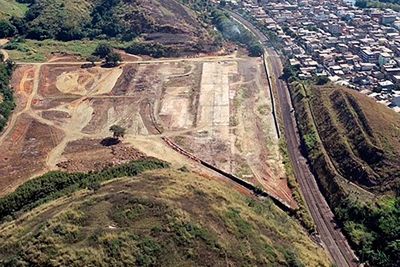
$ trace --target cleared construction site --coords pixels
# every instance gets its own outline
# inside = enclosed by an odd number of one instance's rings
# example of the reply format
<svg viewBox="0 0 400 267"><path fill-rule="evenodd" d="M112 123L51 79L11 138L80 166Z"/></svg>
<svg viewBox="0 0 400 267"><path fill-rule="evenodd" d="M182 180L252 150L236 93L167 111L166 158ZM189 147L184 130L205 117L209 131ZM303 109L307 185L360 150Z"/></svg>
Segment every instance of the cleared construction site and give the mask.
<svg viewBox="0 0 400 267"><path fill-rule="evenodd" d="M12 82L18 101L17 109L1 138L0 183L1 194L5 194L33 176L50 170L79 171L84 172L93 171L148 155L169 161L176 166L190 166L201 169L195 162L172 147L171 143L195 157L263 189L271 195L277 197L292 207L296 206L289 188L279 149L268 90L267 78L260 58L230 56L150 61L131 61L115 68L82 68L80 62L53 62L18 66ZM112 134L108 130L113 124L126 128L127 132L121 143L113 146L106 146L101 142Z"/></svg>

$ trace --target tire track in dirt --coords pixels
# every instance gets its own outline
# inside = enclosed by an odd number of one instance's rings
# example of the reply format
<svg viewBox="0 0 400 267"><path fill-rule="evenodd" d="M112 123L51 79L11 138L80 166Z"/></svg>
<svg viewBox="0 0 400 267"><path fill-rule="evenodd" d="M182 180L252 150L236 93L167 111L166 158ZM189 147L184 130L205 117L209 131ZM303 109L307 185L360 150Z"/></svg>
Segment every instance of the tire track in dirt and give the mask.
<svg viewBox="0 0 400 267"><path fill-rule="evenodd" d="M31 110L31 107L33 99L36 95L38 90L39 84L40 70L42 65L40 64L35 66L35 70L33 80L34 81L32 91L28 98L24 108L20 111L17 113L13 113L5 130L0 137L0 145L2 145L5 139L9 134L14 127L15 124L20 115L25 113L30 110ZM27 76L24 75L25 79L23 83L24 85L27 80Z"/></svg>

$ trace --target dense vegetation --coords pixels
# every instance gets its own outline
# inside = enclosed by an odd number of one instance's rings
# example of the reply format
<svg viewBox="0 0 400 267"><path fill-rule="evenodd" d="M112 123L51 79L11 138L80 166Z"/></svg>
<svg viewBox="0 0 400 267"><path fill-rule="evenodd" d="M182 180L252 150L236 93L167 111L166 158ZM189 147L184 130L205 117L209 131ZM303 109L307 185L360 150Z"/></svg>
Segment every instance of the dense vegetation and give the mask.
<svg viewBox="0 0 400 267"><path fill-rule="evenodd" d="M393 127L400 119L397 114L393 114L388 110L364 96L352 91L325 86L325 88L299 83L295 81L291 83L291 91L301 135L303 150L307 157L318 180L320 187L354 248L363 262L367 262L373 266L398 266L400 262L400 248L399 244L400 234L399 223L400 219L399 168L399 148L397 142L396 131ZM394 140L386 140L390 136ZM356 184L349 184L350 180Z"/></svg>
<svg viewBox="0 0 400 267"><path fill-rule="evenodd" d="M148 159L135 161L98 172L92 173L68 173L57 171L48 173L25 183L12 193L0 199L0 221L20 213L23 211L29 210L41 204L77 190L85 188L94 183L100 182L119 177L130 176L134 176L144 171L149 170L168 167L168 163L155 159Z"/></svg>
<svg viewBox="0 0 400 267"><path fill-rule="evenodd" d="M157 58L164 57L169 57L176 56L178 53L174 48L165 46L157 43L152 44L152 43L149 44L137 42L134 42L134 43L128 46L125 50L127 53L139 55L146 55Z"/></svg>
<svg viewBox="0 0 400 267"><path fill-rule="evenodd" d="M381 8L383 9L388 8L392 9L396 11L400 11L400 1L398 0L357 0L354 5L360 8Z"/></svg>
<svg viewBox="0 0 400 267"><path fill-rule="evenodd" d="M225 14L217 9L217 5L202 0L190 1L179 1L191 8L187 8L175 0L152 0L148 1L138 0L85 0L81 1L73 0L19 0L29 4L29 10L23 18L14 16L10 19L0 20L0 37L18 36L20 41L26 38L30 40L57 40L61 41L84 40L117 40L131 43L123 48L129 53L159 57L167 57L202 52L211 52L220 48L224 42L221 34L230 41L235 42L247 48L251 56L258 56L262 54L263 49L251 33L246 29L232 20ZM8 46L9 49L21 51L26 54L23 50L30 50L29 46L24 48L24 41L14 42L14 46ZM211 28L212 23L222 32L218 33ZM43 61L43 55L40 59L33 55L35 61ZM83 59L88 56L82 54ZM189 11L194 9L196 13Z"/></svg>
<svg viewBox="0 0 400 267"><path fill-rule="evenodd" d="M138 50L145 54L156 53L171 54L171 50L178 50L184 54L202 51L213 51L219 47L214 42L215 33L209 25L203 21L200 16L184 6L178 0L81 0L28 0L29 8L24 17L20 18L15 16L4 20L0 20L0 36L17 36L33 40L57 40L61 41L82 40L117 40L125 42L135 41L145 44L141 47L135 47L136 43L130 48Z"/></svg>
<svg viewBox="0 0 400 267"><path fill-rule="evenodd" d="M10 81L12 73L14 69L14 63L11 61L3 62L3 54L0 53L0 133L4 129L11 114L15 107L15 101L14 101L12 88L10 86Z"/></svg>
<svg viewBox="0 0 400 267"><path fill-rule="evenodd" d="M14 23L20 34L24 34L28 38L41 40L45 39L72 40L81 39L85 37L91 38L102 37L118 37L126 40L131 39L138 35L145 29L152 29L148 19L141 14L136 6L131 4L137 1L111 0L100 0L96 1L86 0L81 1L69 0L34 0L30 1L25 1L30 3L30 7L24 19L19 24ZM126 15L130 13L131 15L128 20Z"/></svg>
<svg viewBox="0 0 400 267"><path fill-rule="evenodd" d="M212 15L213 19L213 22L226 39L240 44L244 46L248 49L251 56L259 56L263 54L263 49L261 45L252 33L241 25L235 22L227 15L223 12L218 10L214 10Z"/></svg>
<svg viewBox="0 0 400 267"><path fill-rule="evenodd" d="M0 225L0 265L13 266L190 266L329 266L328 259L323 249L314 244L300 226L270 201L250 198L215 180L210 180L187 171L175 171L171 169L153 171L107 183L98 187L95 192L81 191L38 208L20 219Z"/></svg>

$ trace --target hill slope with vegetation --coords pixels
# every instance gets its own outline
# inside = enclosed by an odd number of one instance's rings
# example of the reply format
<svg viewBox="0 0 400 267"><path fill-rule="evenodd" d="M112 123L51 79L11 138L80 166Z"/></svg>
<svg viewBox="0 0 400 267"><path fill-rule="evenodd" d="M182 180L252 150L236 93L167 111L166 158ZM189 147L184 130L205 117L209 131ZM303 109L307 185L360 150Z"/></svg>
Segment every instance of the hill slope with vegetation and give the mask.
<svg viewBox="0 0 400 267"><path fill-rule="evenodd" d="M92 265L101 266L244 266L329 266L329 261L324 251L314 243L297 223L268 200L261 201L251 196L247 196L218 181L208 179L186 171L176 171L166 168L112 181L91 189L69 194L45 205L40 206L29 213L21 214L18 219L3 223L0 227L0 265L21 265L84 266Z"/></svg>
<svg viewBox="0 0 400 267"><path fill-rule="evenodd" d="M0 19L6 19L6 20L14 16L15 17L23 17L28 8L27 9L27 5L22 3L18 3L18 1L14 0L0 0L0 8L1 6L0 13Z"/></svg>
<svg viewBox="0 0 400 267"><path fill-rule="evenodd" d="M11 114L15 107L15 102L12 89L10 85L10 81L12 73L15 67L13 62L9 61L3 62L3 54L0 53L0 133L6 125Z"/></svg>
<svg viewBox="0 0 400 267"><path fill-rule="evenodd" d="M207 51L214 50L218 47L214 43L213 30L199 18L197 14L176 0L45 0L19 0L26 2L30 2L29 9L24 18L11 20L12 26L17 30L8 34L17 35L36 40L53 39L64 41L87 39L102 39L113 38L125 41L130 41L136 39L149 43L156 43L170 47L180 52Z"/></svg>
<svg viewBox="0 0 400 267"><path fill-rule="evenodd" d="M292 96L301 135L303 150L307 156L313 171L323 192L350 241L358 253L361 260L367 262L373 266L398 266L400 262L400 229L399 225L400 215L400 115L356 91L328 85L320 86L297 82L292 82L291 87Z"/></svg>

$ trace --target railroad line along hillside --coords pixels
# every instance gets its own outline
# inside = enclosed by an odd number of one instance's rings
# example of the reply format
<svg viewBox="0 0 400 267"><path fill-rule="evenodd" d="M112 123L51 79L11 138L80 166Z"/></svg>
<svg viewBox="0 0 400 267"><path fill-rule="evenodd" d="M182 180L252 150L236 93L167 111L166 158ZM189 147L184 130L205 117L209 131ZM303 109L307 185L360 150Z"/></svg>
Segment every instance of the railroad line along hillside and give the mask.
<svg viewBox="0 0 400 267"><path fill-rule="evenodd" d="M177 171L170 168L158 169L162 165L153 159L151 167L156 169L133 176L112 181L97 187L91 186L89 190L78 191L38 207L31 212L22 214L18 219L3 223L0 227L0 265L9 266L13 263L41 266L51 264L55 266L85 266L89 265L102 266L242 266L331 266L323 249L312 242L302 228L286 214L280 210L269 200L262 201L244 193L239 193L228 184L187 171ZM129 167L91 175L100 178L105 173L114 174L133 169ZM139 168L151 166L143 160Z"/></svg>
<svg viewBox="0 0 400 267"><path fill-rule="evenodd" d="M292 82L291 91L301 135L303 149L317 178L321 189L344 229L352 244L357 250L361 260L377 266L396 266L399 261L399 247L397 246L400 232L396 223L400 220L400 200L399 196L400 180L400 116L394 112L364 95L353 90L335 87L330 85L318 86L296 82Z"/></svg>

